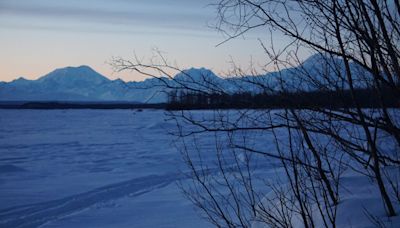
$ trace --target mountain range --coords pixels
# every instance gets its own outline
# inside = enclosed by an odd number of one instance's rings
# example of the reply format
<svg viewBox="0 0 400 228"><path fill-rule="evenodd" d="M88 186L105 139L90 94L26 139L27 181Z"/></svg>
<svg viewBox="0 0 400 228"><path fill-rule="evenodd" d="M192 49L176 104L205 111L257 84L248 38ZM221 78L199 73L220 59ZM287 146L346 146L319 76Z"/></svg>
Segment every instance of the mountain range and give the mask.
<svg viewBox="0 0 400 228"><path fill-rule="evenodd" d="M160 81L154 78L148 79L141 82L126 82L119 79L115 80L111 80L97 72L88 66L80 66L78 67L68 67L57 69L42 77L36 80L28 80L21 77L8 83L2 82L0 85L0 101L113 101L136 102L143 102L148 101L155 103L165 100L165 94L159 92L159 88L155 87Z"/></svg>
<svg viewBox="0 0 400 228"><path fill-rule="evenodd" d="M326 81L326 77L320 75L328 75L328 78L337 78L337 72L343 71L343 64L338 60L333 60L339 69L332 69L325 64L321 64L321 60L325 62L325 57L319 54L317 54L304 61L300 66L266 74L257 76L247 76L239 78L230 78L224 79L216 75L210 70L203 68L193 68L185 70L175 76L173 80L166 78L150 78L140 82L126 82L120 79L115 80L111 80L97 72L88 66L68 67L57 69L43 76L36 80L28 80L22 77L10 82L0 82L0 101L92 101L96 102L103 101L135 102L142 103L156 103L165 102L167 98L165 85L172 87L183 85L193 89L204 90L223 90L229 92L246 91L250 91L255 93L263 90L264 84L271 88L279 89L280 82L284 81L289 90L293 87L300 85L302 89L311 90L316 89L319 81ZM306 74L312 74L312 83L304 79L303 71ZM360 67L353 64L351 68L353 72L360 71ZM332 83L344 83L340 81ZM343 88L347 85L339 85ZM361 75L365 75L364 71Z"/></svg>

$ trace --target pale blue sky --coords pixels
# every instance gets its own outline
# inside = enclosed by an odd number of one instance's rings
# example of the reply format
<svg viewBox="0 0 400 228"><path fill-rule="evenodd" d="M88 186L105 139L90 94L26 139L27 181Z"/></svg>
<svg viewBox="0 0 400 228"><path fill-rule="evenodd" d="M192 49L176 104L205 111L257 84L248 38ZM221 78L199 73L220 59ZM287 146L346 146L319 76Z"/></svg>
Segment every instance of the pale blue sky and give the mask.
<svg viewBox="0 0 400 228"><path fill-rule="evenodd" d="M68 66L88 65L103 74L113 79L120 77L125 80L142 80L143 76L127 72L115 74L107 63L114 56L120 56L126 58L132 57L134 51L139 57L150 58L152 49L157 48L163 51L169 60L177 62L182 68L195 67L204 67L209 68L218 73L224 72L230 68L229 60L233 59L242 66L247 66L251 59L261 65L265 57L257 41L257 34L250 34L244 38L239 38L216 48L216 44L224 40L224 36L208 26L215 22L216 15L215 8L209 4L217 1L208 0L67 0L0 0L0 81L9 81L21 76L31 79L35 79L57 68Z"/></svg>

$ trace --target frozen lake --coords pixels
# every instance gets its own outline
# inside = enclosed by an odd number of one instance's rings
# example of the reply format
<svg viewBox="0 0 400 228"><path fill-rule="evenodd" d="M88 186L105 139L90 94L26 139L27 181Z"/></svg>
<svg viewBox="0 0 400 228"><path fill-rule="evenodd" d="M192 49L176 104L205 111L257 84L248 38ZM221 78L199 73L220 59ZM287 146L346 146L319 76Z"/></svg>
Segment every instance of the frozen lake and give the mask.
<svg viewBox="0 0 400 228"><path fill-rule="evenodd" d="M173 123L165 122L164 112L160 110L145 110L141 112L130 110L0 110L0 227L173 227L204 227L210 225L199 218L191 203L183 197L175 182L182 177L178 174L182 167L181 156L172 144L173 137L166 132L173 127Z"/></svg>
<svg viewBox="0 0 400 228"><path fill-rule="evenodd" d="M5 227L78 227L210 227L211 224L200 218L191 202L184 197L176 182L186 185L191 181L181 173L187 174L187 168L182 160L182 154L175 148L174 137L169 132L176 130L176 123L170 120L162 110L145 110L140 112L133 110L0 110L0 228ZM349 169L342 176L341 203L338 208L337 227L373 227L366 215L363 208L373 208L374 215L385 216L384 209L376 186L366 177ZM251 174L253 178L253 184L261 197L270 191L266 181L277 179L284 173L280 165L272 159L253 155ZM201 148L202 160L209 171L219 174L214 164L216 145L211 134L200 134L196 139ZM265 132L246 132L246 143L273 152L275 147L272 136ZM204 116L219 118L212 111L194 111L190 113L201 119ZM388 222L388 227L398 227L400 216ZM237 111L226 111L225 117L235 118ZM283 131L276 136L284 140L288 137ZM226 166L231 164L230 157L226 157ZM185 126L185 131L193 131L191 127ZM260 114L256 110L253 115ZM259 181L254 181L257 176Z"/></svg>

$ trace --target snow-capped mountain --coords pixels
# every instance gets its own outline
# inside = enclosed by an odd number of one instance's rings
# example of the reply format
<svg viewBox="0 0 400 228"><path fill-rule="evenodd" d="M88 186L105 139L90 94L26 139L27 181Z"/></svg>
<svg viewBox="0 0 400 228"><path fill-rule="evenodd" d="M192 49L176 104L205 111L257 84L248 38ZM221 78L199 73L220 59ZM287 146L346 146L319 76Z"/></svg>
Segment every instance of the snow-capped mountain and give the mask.
<svg viewBox="0 0 400 228"><path fill-rule="evenodd" d="M37 80L28 80L21 77L9 83L0 82L0 101L116 101L150 103L158 103L167 101L167 92L172 88L179 88L210 92L222 90L229 93L244 91L256 93L264 92L266 88L270 90L304 90L308 91L322 89L347 88L346 81L339 77L340 74L345 75L343 62L339 59L330 58L321 54L312 56L297 67L284 69L278 72L273 72L263 75L224 79L216 75L210 70L203 68L191 68L178 73L173 80L169 78L152 78L139 82L126 82L119 79L111 80L95 71L88 66L68 67L55 70ZM355 85L359 87L366 87L364 78L370 75L359 66L352 63L351 70L357 81Z"/></svg>
<svg viewBox="0 0 400 228"><path fill-rule="evenodd" d="M256 93L267 91L279 91L283 90L288 91L303 91L326 90L347 89L349 88L348 81L346 77L345 66L343 60L341 59L322 54L315 54L310 57L297 66L284 69L280 71L268 73L264 75L243 77L238 79L230 79L235 84L237 89L243 91L249 91ZM372 75L359 65L350 61L350 69L354 86L358 88L364 88L368 87L367 81L371 81Z"/></svg>
<svg viewBox="0 0 400 228"><path fill-rule="evenodd" d="M213 91L229 91L229 82L226 80L214 74L211 70L204 68L191 68L182 71L175 76L173 82L170 82L170 84L176 87L183 87L195 90L212 92Z"/></svg>
<svg viewBox="0 0 400 228"><path fill-rule="evenodd" d="M0 100L3 101L109 101L150 102L155 103L165 101L165 94L159 92L160 88L156 88L158 79L149 79L142 82L125 82L119 79L115 80L111 80L95 71L91 68L87 66L80 66L78 67L68 67L54 70L48 74L36 80L28 80L21 77L11 82L0 84Z"/></svg>
<svg viewBox="0 0 400 228"><path fill-rule="evenodd" d="M153 103L165 102L167 100L166 85L173 87L180 87L184 84L192 89L204 89L213 86L223 89L225 81L209 70L204 68L197 69L193 68L183 71L175 76L173 80L166 78L150 78L140 82L126 82L120 79L115 80L111 80L95 71L91 68L87 66L81 66L77 67L69 67L57 69L42 77L36 80L28 80L21 77L9 83L2 82L0 85L0 101L119 101L130 102Z"/></svg>

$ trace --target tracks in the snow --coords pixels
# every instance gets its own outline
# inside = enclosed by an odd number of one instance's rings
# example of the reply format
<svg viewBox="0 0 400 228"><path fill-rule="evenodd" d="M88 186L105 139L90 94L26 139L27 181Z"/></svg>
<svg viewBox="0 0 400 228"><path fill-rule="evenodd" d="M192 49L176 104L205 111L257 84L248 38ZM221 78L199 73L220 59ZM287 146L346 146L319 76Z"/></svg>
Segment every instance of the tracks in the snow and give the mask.
<svg viewBox="0 0 400 228"><path fill-rule="evenodd" d="M37 227L50 221L58 219L67 215L81 211L94 205L123 197L129 195L140 195L158 188L164 187L178 179L180 175L176 174L169 174L167 175L152 175L138 178L101 187L90 191L75 195L70 196L60 199L33 204L18 206L2 210L0 210L0 227L12 227L16 228Z"/></svg>

